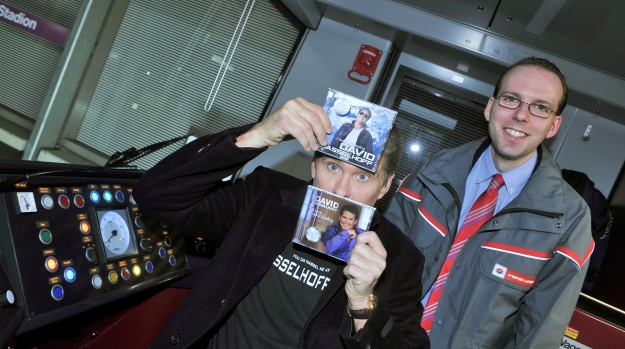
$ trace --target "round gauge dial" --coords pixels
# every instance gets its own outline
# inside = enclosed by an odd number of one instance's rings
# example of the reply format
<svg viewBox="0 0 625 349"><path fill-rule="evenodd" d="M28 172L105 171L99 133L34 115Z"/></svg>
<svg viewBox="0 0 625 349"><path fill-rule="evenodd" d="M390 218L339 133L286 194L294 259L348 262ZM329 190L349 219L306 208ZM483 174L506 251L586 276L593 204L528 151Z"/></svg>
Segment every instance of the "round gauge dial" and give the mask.
<svg viewBox="0 0 625 349"><path fill-rule="evenodd" d="M101 235L104 243L104 247L112 254L119 255L126 252L130 243L130 233L128 225L121 215L116 212L110 211L101 216L100 223Z"/></svg>

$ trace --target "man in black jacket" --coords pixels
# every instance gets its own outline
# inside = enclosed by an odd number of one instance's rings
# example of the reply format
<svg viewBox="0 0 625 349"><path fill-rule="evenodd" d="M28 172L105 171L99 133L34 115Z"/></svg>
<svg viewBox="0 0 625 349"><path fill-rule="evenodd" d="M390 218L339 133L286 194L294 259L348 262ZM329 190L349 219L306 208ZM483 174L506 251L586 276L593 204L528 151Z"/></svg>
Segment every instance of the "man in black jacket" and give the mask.
<svg viewBox="0 0 625 349"><path fill-rule="evenodd" d="M347 264L291 242L308 183L284 174L263 168L257 169L244 180L224 186L222 181L267 148L294 137L305 150L318 150L318 143L325 146L331 127L329 119L323 108L300 98L290 101L259 124L233 129L198 139L169 156L147 172L132 192L143 211L157 216L165 223L221 244L209 266L155 342L152 348L270 348L429 348L429 342L419 323L423 309L420 300L423 257L408 239L390 222L378 214L374 216L370 231L360 234ZM317 154L311 165L314 186L371 206L389 190L401 149L396 129L385 149L378 173L368 172L345 162Z"/></svg>

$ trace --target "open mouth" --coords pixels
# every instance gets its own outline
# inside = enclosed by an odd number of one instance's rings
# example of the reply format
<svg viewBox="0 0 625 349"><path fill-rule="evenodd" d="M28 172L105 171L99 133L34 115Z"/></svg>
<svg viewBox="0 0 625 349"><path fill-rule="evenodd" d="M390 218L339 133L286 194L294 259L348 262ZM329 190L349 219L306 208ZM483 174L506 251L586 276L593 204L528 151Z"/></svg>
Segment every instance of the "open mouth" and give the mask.
<svg viewBox="0 0 625 349"><path fill-rule="evenodd" d="M512 136L516 138L520 138L527 137L528 135L522 132L506 128L505 127L505 132Z"/></svg>

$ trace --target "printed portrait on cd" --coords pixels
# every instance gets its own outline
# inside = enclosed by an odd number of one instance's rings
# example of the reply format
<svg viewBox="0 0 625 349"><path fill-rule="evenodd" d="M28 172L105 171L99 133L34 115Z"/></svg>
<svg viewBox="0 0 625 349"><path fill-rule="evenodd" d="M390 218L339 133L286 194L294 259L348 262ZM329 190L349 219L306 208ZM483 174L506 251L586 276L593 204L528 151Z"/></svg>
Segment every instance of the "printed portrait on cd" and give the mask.
<svg viewBox="0 0 625 349"><path fill-rule="evenodd" d="M361 168L372 172L376 171L383 150L396 117L397 112L343 93L330 88L324 104L324 109L328 114L333 126L333 132L328 137L329 142L327 146L321 147L319 151L335 158L343 160Z"/></svg>
<svg viewBox="0 0 625 349"><path fill-rule="evenodd" d="M293 241L301 245L309 247L343 261L347 261L356 241L358 235L368 230L374 213L376 209L339 196L309 185L304 203L303 203Z"/></svg>

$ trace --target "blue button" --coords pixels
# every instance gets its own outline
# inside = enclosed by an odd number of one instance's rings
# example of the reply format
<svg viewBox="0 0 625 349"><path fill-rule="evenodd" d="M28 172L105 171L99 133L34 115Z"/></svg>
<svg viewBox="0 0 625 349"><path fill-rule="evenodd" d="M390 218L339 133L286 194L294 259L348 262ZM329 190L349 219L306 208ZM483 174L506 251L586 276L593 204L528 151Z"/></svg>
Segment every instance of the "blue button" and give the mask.
<svg viewBox="0 0 625 349"><path fill-rule="evenodd" d="M93 190L90 193L90 198L92 202L97 203L100 201L100 195L97 191Z"/></svg>
<svg viewBox="0 0 625 349"><path fill-rule="evenodd" d="M113 196L110 191L106 190L105 192L104 190L103 196L104 200L108 203L112 202Z"/></svg>
<svg viewBox="0 0 625 349"><path fill-rule="evenodd" d="M442 323L442 321L441 320L437 320L436 323L436 324L440 326Z"/></svg>
<svg viewBox="0 0 625 349"><path fill-rule="evenodd" d="M147 261L149 262L146 262L145 268L148 273L150 273L154 270L153 263L151 261Z"/></svg>
<svg viewBox="0 0 625 349"><path fill-rule="evenodd" d="M163 258L167 257L166 256L166 252L164 248L162 247L160 247L158 252L160 257Z"/></svg>
<svg viewBox="0 0 625 349"><path fill-rule="evenodd" d="M173 255L169 257L169 262L173 267L176 263L176 260L175 255L174 257Z"/></svg>
<svg viewBox="0 0 625 349"><path fill-rule="evenodd" d="M53 299L57 300L57 301L62 299L64 295L64 291L62 286L57 284L52 287L51 294L53 298Z"/></svg>
<svg viewBox="0 0 625 349"><path fill-rule="evenodd" d="M69 267L65 269L64 274L66 281L70 282L70 283L75 281L76 277L76 274L74 269L70 267Z"/></svg>
<svg viewBox="0 0 625 349"><path fill-rule="evenodd" d="M117 190L119 191L116 191L115 196L117 201L122 202L124 201L124 195L121 191Z"/></svg>

